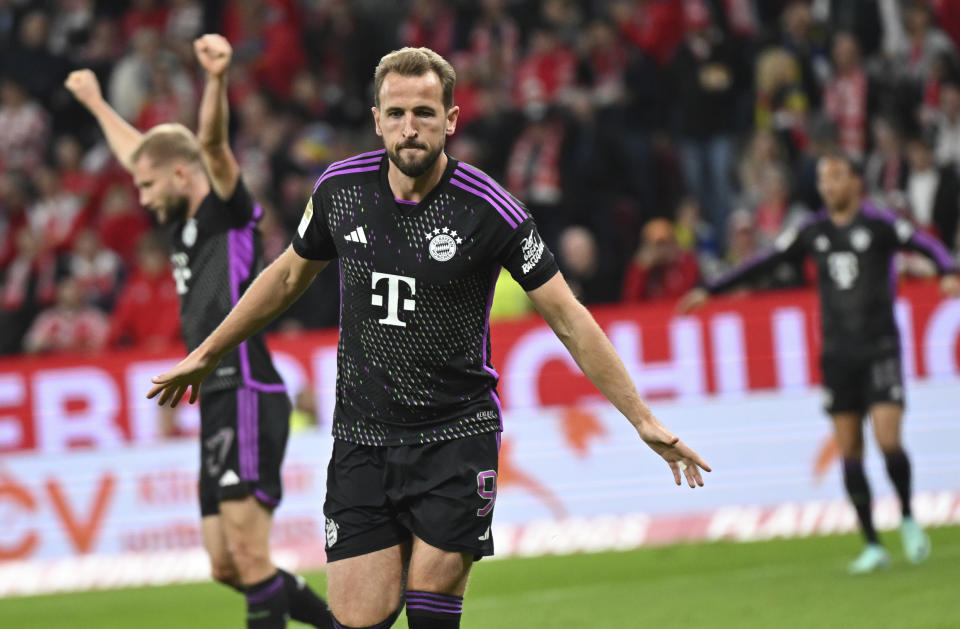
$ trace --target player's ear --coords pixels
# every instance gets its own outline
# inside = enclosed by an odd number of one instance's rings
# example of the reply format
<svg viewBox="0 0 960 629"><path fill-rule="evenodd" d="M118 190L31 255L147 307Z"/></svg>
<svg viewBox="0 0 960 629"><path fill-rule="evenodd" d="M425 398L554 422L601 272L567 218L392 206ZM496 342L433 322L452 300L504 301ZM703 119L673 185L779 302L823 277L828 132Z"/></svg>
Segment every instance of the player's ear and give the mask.
<svg viewBox="0 0 960 629"><path fill-rule="evenodd" d="M449 136L455 132L460 109L456 104L447 111L447 116L446 135Z"/></svg>
<svg viewBox="0 0 960 629"><path fill-rule="evenodd" d="M382 137L382 131L380 125L380 116L378 108L375 106L371 108L371 110L374 119L376 134Z"/></svg>

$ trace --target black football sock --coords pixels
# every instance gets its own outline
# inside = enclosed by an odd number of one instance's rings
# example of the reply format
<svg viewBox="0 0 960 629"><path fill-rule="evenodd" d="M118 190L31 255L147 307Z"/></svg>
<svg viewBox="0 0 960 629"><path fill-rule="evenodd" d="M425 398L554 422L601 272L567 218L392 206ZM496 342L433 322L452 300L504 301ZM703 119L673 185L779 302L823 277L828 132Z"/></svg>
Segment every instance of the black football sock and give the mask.
<svg viewBox="0 0 960 629"><path fill-rule="evenodd" d="M889 477L897 492L901 502L902 511L902 515L906 517L911 515L911 465L909 459L903 449L884 454Z"/></svg>
<svg viewBox="0 0 960 629"><path fill-rule="evenodd" d="M872 499L870 489L864 472L862 459L843 459L843 471L845 486L849 497L856 511L859 520L862 533L868 543L875 544L879 542L873 523L871 508Z"/></svg>
<svg viewBox="0 0 960 629"><path fill-rule="evenodd" d="M408 623L410 629L456 629L460 627L460 621L462 613L462 604L463 598L459 596L419 591L406 591L406 612Z"/></svg>
<svg viewBox="0 0 960 629"><path fill-rule="evenodd" d="M292 619L311 625L320 629L330 629L332 625L332 617L326 602L312 590L304 579L278 568L278 573L282 576L289 604L289 612Z"/></svg>
<svg viewBox="0 0 960 629"><path fill-rule="evenodd" d="M340 623L331 614L330 616L333 629L389 629L395 622L403 608L402 604L386 619L374 625L367 627L351 627Z"/></svg>
<svg viewBox="0 0 960 629"><path fill-rule="evenodd" d="M289 603L283 577L277 572L267 579L246 588L247 614L247 629L282 629L286 627L286 621L289 611Z"/></svg>

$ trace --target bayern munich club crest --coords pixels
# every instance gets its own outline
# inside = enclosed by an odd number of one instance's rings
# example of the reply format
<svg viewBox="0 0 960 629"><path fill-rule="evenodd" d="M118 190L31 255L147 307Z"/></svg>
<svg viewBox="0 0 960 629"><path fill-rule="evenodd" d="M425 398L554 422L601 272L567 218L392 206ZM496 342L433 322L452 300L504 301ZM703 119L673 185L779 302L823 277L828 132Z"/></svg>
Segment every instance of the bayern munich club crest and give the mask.
<svg viewBox="0 0 960 629"><path fill-rule="evenodd" d="M458 236L457 232L446 227L434 229L432 232L427 232L426 237L429 242L428 248L430 257L439 262L444 262L453 258L457 251L457 246L463 242L462 238Z"/></svg>

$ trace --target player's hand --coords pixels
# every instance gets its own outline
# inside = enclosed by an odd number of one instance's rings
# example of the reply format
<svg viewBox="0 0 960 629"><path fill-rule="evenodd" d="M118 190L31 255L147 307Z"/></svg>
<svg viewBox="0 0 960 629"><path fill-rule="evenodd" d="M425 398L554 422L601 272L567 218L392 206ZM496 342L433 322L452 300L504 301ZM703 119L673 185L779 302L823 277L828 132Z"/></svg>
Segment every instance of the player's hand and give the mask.
<svg viewBox="0 0 960 629"><path fill-rule="evenodd" d="M700 470L708 472L712 471L710 466L695 452L655 418L642 424L637 429L638 433L645 443L665 460L672 470L675 482L678 486L682 483L681 474L686 478L688 486L692 488L704 485Z"/></svg>
<svg viewBox="0 0 960 629"><path fill-rule="evenodd" d="M226 38L218 34L206 34L194 40L194 49L199 63L211 76L221 77L229 67L232 55L232 47Z"/></svg>
<svg viewBox="0 0 960 629"><path fill-rule="evenodd" d="M152 399L159 395L158 404L161 406L168 405L172 408L176 406L189 388L190 392L189 403L195 403L199 395L201 382L215 367L218 361L209 361L190 354L174 368L163 374L154 377L150 379L154 385L145 397Z"/></svg>
<svg viewBox="0 0 960 629"><path fill-rule="evenodd" d="M694 288L685 294L679 301L677 305L677 311L680 313L688 313L703 306L709 299L710 295L704 288Z"/></svg>
<svg viewBox="0 0 960 629"><path fill-rule="evenodd" d="M941 278L940 284L941 292L946 296L952 298L956 298L960 297L960 276L953 274L945 275Z"/></svg>
<svg viewBox="0 0 960 629"><path fill-rule="evenodd" d="M80 103L89 108L94 104L103 100L99 83L95 74L90 69L82 69L71 72L65 81L64 85Z"/></svg>

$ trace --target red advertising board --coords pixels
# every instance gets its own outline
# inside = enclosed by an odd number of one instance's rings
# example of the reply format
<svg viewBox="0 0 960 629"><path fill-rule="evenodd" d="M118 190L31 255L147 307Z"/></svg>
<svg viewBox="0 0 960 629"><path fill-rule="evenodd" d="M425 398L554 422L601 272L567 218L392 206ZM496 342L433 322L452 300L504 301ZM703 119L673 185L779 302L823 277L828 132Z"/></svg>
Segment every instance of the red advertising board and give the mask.
<svg viewBox="0 0 960 629"><path fill-rule="evenodd" d="M693 315L677 316L673 303L597 308L594 314L628 367L642 394L652 399L739 395L747 391L806 389L819 382L819 317L816 296L809 290L720 298ZM117 352L83 356L25 357L0 361L0 453L23 451L52 452L150 442L157 438L157 408L143 398L150 386L149 377L173 365L180 356L133 352ZM505 410L587 402L600 395L580 372L547 325L536 316L525 320L493 324L493 362L501 377L499 390ZM919 282L902 287L896 311L904 342L904 369L908 378L940 377L960 374L960 301L943 301L934 282ZM270 337L269 344L291 392L308 387L316 394L321 422L328 422L332 412L336 358L336 332L322 332Z"/></svg>

